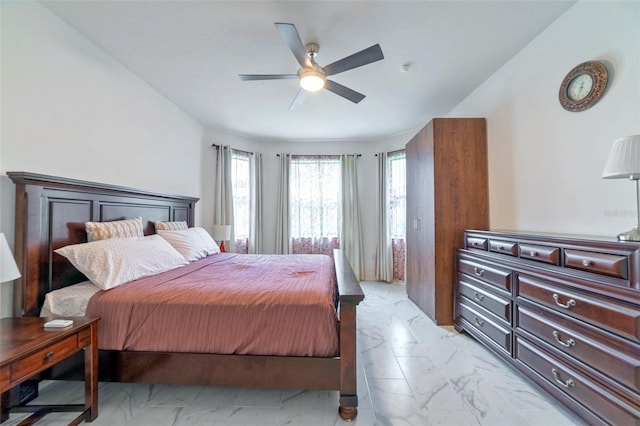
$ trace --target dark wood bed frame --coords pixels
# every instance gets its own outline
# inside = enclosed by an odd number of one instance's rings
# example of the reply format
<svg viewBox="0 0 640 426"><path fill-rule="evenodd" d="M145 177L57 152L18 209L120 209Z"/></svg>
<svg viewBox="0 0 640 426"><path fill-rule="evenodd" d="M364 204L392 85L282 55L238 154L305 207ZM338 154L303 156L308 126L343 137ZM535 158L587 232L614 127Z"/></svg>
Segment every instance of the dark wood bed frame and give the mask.
<svg viewBox="0 0 640 426"><path fill-rule="evenodd" d="M190 226L194 226L194 208L198 198L164 194L123 187L24 172L8 172L16 187L15 254L22 276L16 287L14 311L27 316L38 316L46 292L82 281L86 279L65 259L52 251L65 245L86 242L85 221L107 221L142 216L146 235L154 232L153 221L186 220ZM356 387L356 307L365 296L344 254L338 249L334 255L339 294L339 356L330 358L306 357L267 356L115 351L100 351L100 381L206 385L317 390L338 390L340 394L339 415L346 420L353 420L357 414L358 401ZM71 361L62 370L50 373L56 378L70 378L78 369Z"/></svg>

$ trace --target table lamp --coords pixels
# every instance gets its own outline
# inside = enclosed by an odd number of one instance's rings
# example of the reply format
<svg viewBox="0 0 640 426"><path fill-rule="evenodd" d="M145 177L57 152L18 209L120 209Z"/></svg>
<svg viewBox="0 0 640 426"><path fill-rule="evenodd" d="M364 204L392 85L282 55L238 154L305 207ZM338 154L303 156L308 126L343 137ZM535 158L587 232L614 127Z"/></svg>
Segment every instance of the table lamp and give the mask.
<svg viewBox="0 0 640 426"><path fill-rule="evenodd" d="M13 256L6 239L4 233L0 233L0 284L6 282L13 281L21 276L16 264Z"/></svg>
<svg viewBox="0 0 640 426"><path fill-rule="evenodd" d="M636 185L636 214L638 215L636 225L632 230L618 234L618 240L623 241L640 241L640 186L638 181L640 178L640 135L633 135L620 138L614 141L609 157L601 178L612 179L618 179L622 178L634 180Z"/></svg>
<svg viewBox="0 0 640 426"><path fill-rule="evenodd" d="M231 225L213 225L212 234L214 240L219 241L220 252L227 252L223 242L230 240L231 230Z"/></svg>

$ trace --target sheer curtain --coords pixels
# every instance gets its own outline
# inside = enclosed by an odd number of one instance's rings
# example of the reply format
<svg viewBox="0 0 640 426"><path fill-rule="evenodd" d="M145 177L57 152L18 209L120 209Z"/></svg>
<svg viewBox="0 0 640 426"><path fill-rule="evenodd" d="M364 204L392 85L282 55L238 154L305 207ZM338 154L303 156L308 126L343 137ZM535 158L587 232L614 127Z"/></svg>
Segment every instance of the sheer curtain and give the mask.
<svg viewBox="0 0 640 426"><path fill-rule="evenodd" d="M251 201L250 214L250 232L248 252L254 254L259 253L263 253L263 225L262 218L263 202L262 179L262 154L257 152L250 158Z"/></svg>
<svg viewBox="0 0 640 426"><path fill-rule="evenodd" d="M341 188L342 222L340 240L341 245L347 257L358 280L364 277L364 261L362 241L362 230L360 207L358 192L357 175L357 155L341 155Z"/></svg>
<svg viewBox="0 0 640 426"><path fill-rule="evenodd" d="M216 165L216 179L214 199L214 224L227 225L231 225L231 234L230 241L235 241L233 226L234 217L233 212L232 169L231 147L227 146L219 146L217 150ZM235 251L235 245L230 243L227 251Z"/></svg>
<svg viewBox="0 0 640 426"><path fill-rule="evenodd" d="M392 247L388 224L389 220L388 214L389 210L389 201L387 165L387 155L385 152L377 153L378 185L378 200L377 211L378 221L376 271L376 279L382 281L391 282L393 279L393 266Z"/></svg>
<svg viewBox="0 0 640 426"><path fill-rule="evenodd" d="M280 175L278 189L278 199L276 225L276 243L275 254L287 254L291 253L290 246L289 215L289 187L290 165L290 155L283 153L279 155L279 163Z"/></svg>
<svg viewBox="0 0 640 426"><path fill-rule="evenodd" d="M295 254L325 254L333 257L333 248L340 248L339 232L340 216L340 156L292 156L290 167L290 180L289 184L290 196L289 203L291 247L291 252Z"/></svg>

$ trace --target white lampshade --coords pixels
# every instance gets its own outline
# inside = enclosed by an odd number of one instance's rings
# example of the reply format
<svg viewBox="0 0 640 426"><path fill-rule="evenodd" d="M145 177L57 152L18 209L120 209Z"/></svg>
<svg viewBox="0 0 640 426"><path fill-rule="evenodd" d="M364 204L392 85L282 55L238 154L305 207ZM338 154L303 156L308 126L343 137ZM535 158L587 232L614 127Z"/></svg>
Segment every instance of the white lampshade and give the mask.
<svg viewBox="0 0 640 426"><path fill-rule="evenodd" d="M16 264L13 256L6 239L3 233L0 233L0 283L2 283L15 280L21 276Z"/></svg>
<svg viewBox="0 0 640 426"><path fill-rule="evenodd" d="M214 240L219 241L227 241L230 239L231 231L231 225L213 225L212 234Z"/></svg>
<svg viewBox="0 0 640 426"><path fill-rule="evenodd" d="M613 179L617 178L640 179L640 135L632 135L615 140L610 152L610 154L601 178L609 178Z"/></svg>

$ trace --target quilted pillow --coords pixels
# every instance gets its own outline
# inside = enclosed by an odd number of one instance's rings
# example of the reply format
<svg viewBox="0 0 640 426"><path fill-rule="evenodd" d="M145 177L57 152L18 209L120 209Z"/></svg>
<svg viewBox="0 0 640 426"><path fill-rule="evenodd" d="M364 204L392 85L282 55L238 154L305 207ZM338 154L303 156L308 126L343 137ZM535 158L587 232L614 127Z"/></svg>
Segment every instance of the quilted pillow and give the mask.
<svg viewBox="0 0 640 426"><path fill-rule="evenodd" d="M85 228L89 242L113 238L144 237L142 219L140 216L135 218L108 222L85 222Z"/></svg>
<svg viewBox="0 0 640 426"><path fill-rule="evenodd" d="M139 278L154 275L188 264L184 257L160 236L154 235L138 238L114 238L66 246L54 251L65 257L92 282L102 290L106 290Z"/></svg>
<svg viewBox="0 0 640 426"><path fill-rule="evenodd" d="M189 228L184 230L164 231L159 229L158 234L167 241L189 262L194 261L213 254L220 253L220 249L208 232L202 228Z"/></svg>
<svg viewBox="0 0 640 426"><path fill-rule="evenodd" d="M163 230L181 230L188 229L187 221L155 221L155 226L156 232Z"/></svg>

